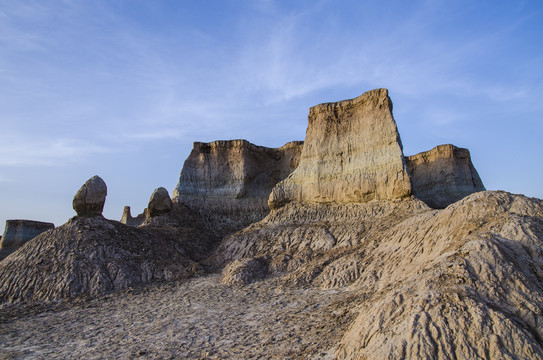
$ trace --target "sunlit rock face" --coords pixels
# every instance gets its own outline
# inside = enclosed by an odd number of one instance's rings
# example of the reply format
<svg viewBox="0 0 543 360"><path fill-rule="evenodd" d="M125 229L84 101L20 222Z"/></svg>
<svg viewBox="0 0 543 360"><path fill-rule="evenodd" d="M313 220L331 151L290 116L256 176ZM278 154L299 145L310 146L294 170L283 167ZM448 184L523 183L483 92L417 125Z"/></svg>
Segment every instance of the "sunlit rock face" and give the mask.
<svg viewBox="0 0 543 360"><path fill-rule="evenodd" d="M400 137L392 113L392 103L386 89L376 89L365 93L354 99L322 104L309 108L308 126L299 166L289 177L274 188L269 199L269 205L272 210L292 201L320 203L354 203L375 200L396 199L410 196L412 192L411 184L404 159Z"/></svg>
<svg viewBox="0 0 543 360"><path fill-rule="evenodd" d="M256 221L260 220L269 213L267 199L273 187L280 181L287 177L298 165L303 143L298 141L290 142L279 148L269 148L255 145L245 140L230 140L228 141L216 141L208 143L195 142L192 152L186 160L183 167L178 184L173 193L174 202L187 206L200 214L203 218L208 220L209 225L220 233L226 233L238 230Z"/></svg>
<svg viewBox="0 0 543 360"><path fill-rule="evenodd" d="M460 148L450 144L445 145L440 145L428 151L411 156L406 157L406 160L413 184L414 195L429 205L434 208L443 208L475 192L484 191L485 188L477 172L472 163L469 151L468 149Z"/></svg>

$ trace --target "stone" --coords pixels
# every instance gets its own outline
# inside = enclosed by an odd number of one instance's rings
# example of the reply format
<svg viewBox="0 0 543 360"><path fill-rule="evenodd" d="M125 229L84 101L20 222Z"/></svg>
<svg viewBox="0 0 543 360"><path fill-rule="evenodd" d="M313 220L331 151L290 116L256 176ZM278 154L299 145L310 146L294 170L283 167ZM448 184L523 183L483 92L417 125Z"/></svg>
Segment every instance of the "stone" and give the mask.
<svg viewBox="0 0 543 360"><path fill-rule="evenodd" d="M148 216L148 211L146 207L143 212L135 217L134 218L131 214L131 210L130 206L125 206L123 210L123 213L120 222L126 225L131 226L138 226L144 223L146 219Z"/></svg>
<svg viewBox="0 0 543 360"><path fill-rule="evenodd" d="M373 200L398 199L410 196L412 192L411 183L403 155L401 141L392 112L392 103L386 89L376 89L365 93L354 99L322 104L309 108L308 127L299 165L289 177L281 182L272 190L268 204L271 209L276 209L291 201L323 203L348 203L367 202Z"/></svg>
<svg viewBox="0 0 543 360"><path fill-rule="evenodd" d="M484 191L485 188L477 172L472 163L469 150L468 149L460 148L450 144L440 145L428 151L406 157L406 161L412 181L414 195L425 202L430 206L434 208L443 208L475 192Z"/></svg>
<svg viewBox="0 0 543 360"><path fill-rule="evenodd" d="M53 223L28 220L7 220L6 223L3 236L0 239L0 260L4 258L38 235L55 227Z"/></svg>
<svg viewBox="0 0 543 360"><path fill-rule="evenodd" d="M178 184L173 193L174 201L189 208L198 213L208 222L209 227L221 234L228 234L239 230L248 225L265 217L269 211L267 204L268 197L275 184L288 176L298 165L303 143L298 141L290 142L279 148L271 148L255 145L245 140L230 140L228 141L214 141L209 143L195 142L191 153L183 165Z"/></svg>
<svg viewBox="0 0 543 360"><path fill-rule="evenodd" d="M172 201L167 190L163 187L159 187L153 191L148 204L148 213L150 217L158 216L159 215L169 213L172 209Z"/></svg>
<svg viewBox="0 0 543 360"><path fill-rule="evenodd" d="M78 216L101 216L107 194L107 187L104 181L99 176L95 175L86 182L78 191L74 197L73 202L73 207Z"/></svg>

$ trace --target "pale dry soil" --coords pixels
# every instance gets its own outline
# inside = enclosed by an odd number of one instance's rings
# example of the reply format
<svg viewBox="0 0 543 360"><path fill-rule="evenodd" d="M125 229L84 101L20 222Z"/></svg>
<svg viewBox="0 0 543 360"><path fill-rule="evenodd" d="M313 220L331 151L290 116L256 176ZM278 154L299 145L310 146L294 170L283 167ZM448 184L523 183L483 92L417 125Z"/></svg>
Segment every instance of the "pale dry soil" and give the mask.
<svg viewBox="0 0 543 360"><path fill-rule="evenodd" d="M316 359L332 358L337 344L356 314L360 295L350 290L282 287L279 277L271 278L241 287L221 284L219 275L211 275L176 283L162 284L109 295L99 299L78 301L68 304L27 307L5 307L0 310L0 357L10 359L99 359L103 358L132 359Z"/></svg>

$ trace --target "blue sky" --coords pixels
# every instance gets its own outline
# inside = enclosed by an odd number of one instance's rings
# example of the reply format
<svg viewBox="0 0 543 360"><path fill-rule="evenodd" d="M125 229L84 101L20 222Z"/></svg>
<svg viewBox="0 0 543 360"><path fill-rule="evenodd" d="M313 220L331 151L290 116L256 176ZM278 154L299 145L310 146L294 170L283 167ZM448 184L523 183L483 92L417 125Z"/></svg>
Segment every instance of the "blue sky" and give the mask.
<svg viewBox="0 0 543 360"><path fill-rule="evenodd" d="M124 1L120 0L72 1L17 1L1 0L0 13L0 232L6 219L34 219L61 224L75 214L70 206L74 194L87 179L98 173L108 184L108 194L104 215L119 220L124 205L130 205L134 215L143 210L153 189L162 185L172 192L193 141L244 138L259 145L274 147L305 137L308 108L316 104L355 97L370 89L388 87L406 156L446 143L469 148L474 162L487 189L498 189L543 198L543 152L541 144L543 124L543 1L271 1Z"/></svg>

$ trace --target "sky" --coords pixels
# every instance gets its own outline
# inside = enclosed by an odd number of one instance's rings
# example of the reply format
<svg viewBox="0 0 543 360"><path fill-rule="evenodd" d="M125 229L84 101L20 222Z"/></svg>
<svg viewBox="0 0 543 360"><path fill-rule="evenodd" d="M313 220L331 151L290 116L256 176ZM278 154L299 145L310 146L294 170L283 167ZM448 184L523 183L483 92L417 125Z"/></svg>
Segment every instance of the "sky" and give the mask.
<svg viewBox="0 0 543 360"><path fill-rule="evenodd" d="M481 1L464 0L320 1L227 0L183 1L94 0L0 0L0 234L7 219L26 219L52 222L59 226L75 215L71 200L81 185L95 174L103 178L109 189L103 216L119 221L124 205L130 205L134 216L144 209L154 188L162 186L172 193L193 142L244 138L258 145L276 147L305 137L308 109L313 105L356 97L374 88L388 88L406 156L449 143L470 149L473 162L487 188L543 198L543 2L539 0Z"/></svg>

